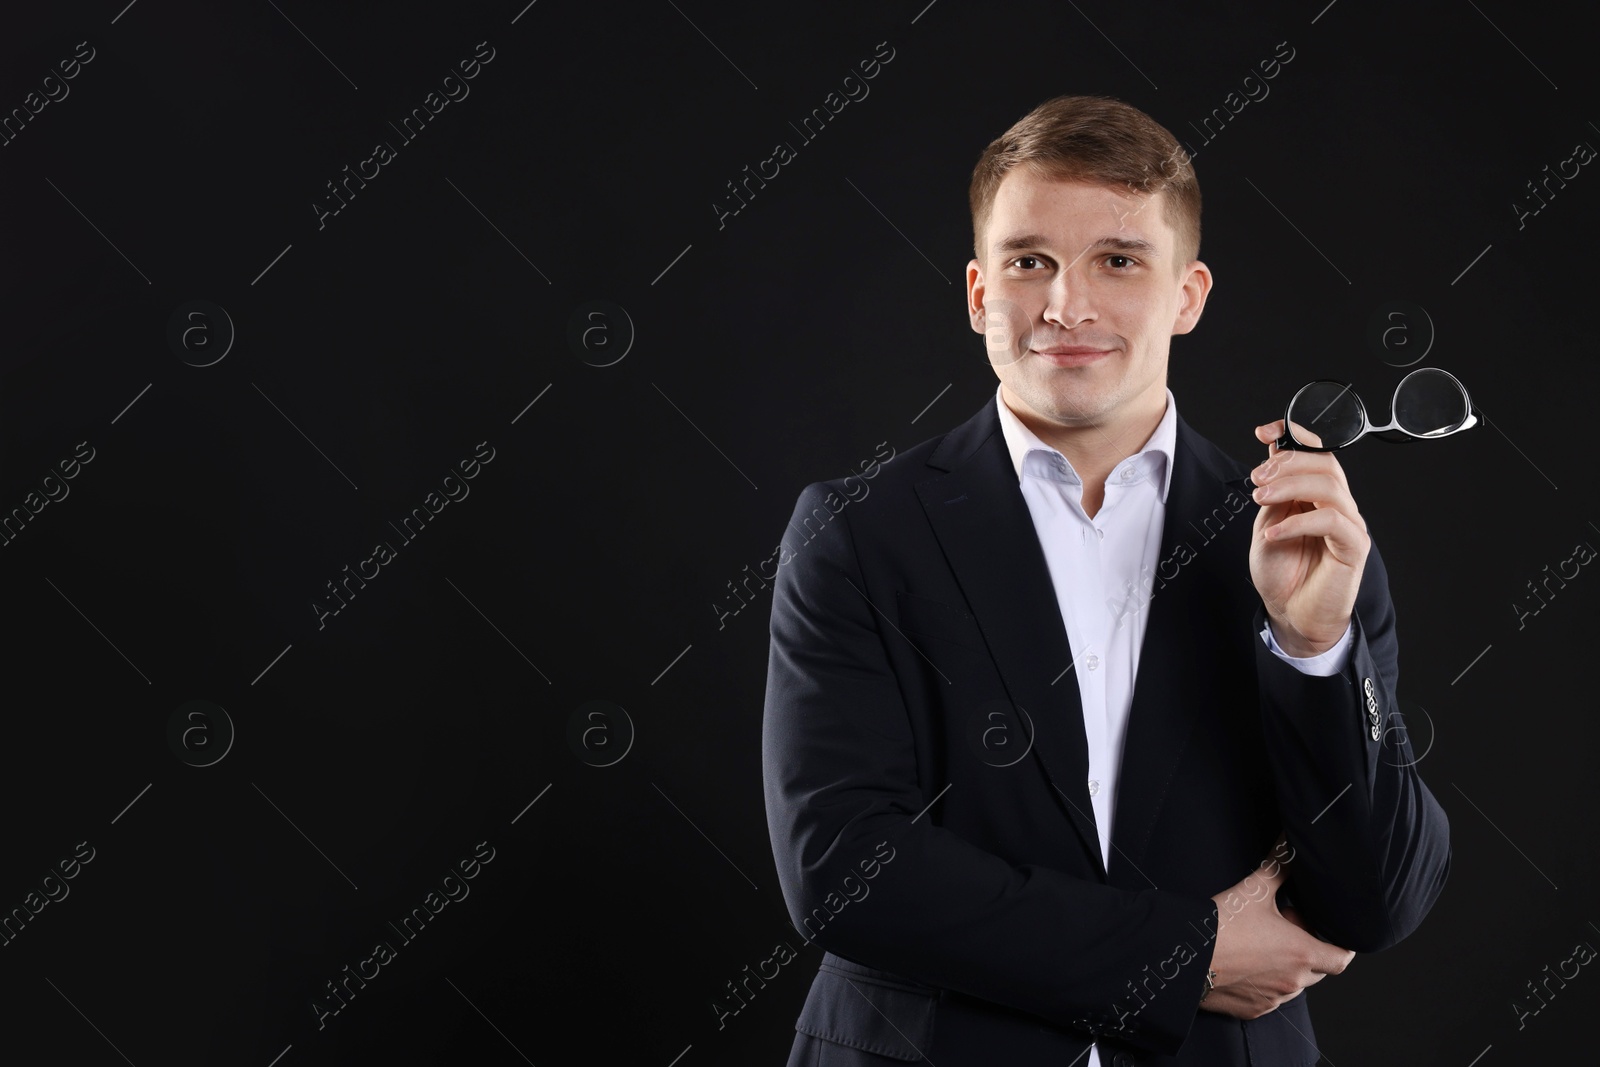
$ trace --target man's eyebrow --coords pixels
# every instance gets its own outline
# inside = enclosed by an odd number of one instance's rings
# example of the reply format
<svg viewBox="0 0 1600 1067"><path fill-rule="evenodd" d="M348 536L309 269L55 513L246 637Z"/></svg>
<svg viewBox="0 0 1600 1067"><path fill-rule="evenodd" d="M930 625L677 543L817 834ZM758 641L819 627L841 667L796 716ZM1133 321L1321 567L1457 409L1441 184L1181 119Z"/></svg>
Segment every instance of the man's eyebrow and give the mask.
<svg viewBox="0 0 1600 1067"><path fill-rule="evenodd" d="M1100 238L1090 246L1090 250L1098 249L1139 254L1152 257L1158 256L1159 252L1155 245L1145 239L1113 236L1108 235ZM1006 237L995 243L992 250L995 254L1032 248L1050 247L1051 239L1039 234L1023 234Z"/></svg>

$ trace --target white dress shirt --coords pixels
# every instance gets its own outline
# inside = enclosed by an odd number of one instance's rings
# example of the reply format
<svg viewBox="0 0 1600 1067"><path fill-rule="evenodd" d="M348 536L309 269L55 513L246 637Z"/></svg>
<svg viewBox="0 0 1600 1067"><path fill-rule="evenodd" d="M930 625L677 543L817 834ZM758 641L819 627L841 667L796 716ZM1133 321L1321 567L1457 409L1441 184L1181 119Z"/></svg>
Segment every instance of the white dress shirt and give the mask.
<svg viewBox="0 0 1600 1067"><path fill-rule="evenodd" d="M997 387L996 399L1002 431L1040 541L1075 660L1071 668L1079 689L1088 748L1088 783L1103 861L1108 869L1120 766L1151 591L1149 576L1157 567L1176 438L1176 401L1169 387L1163 417L1140 451L1121 460L1107 476L1103 503L1092 519L1082 506L1083 481L1066 458L1031 432L1008 406ZM1307 658L1290 657L1277 645L1269 623L1259 634L1273 654L1307 674L1327 676L1344 670L1353 641L1353 621L1342 640L1323 653ZM1097 1045L1088 1058L1088 1067L1101 1067Z"/></svg>

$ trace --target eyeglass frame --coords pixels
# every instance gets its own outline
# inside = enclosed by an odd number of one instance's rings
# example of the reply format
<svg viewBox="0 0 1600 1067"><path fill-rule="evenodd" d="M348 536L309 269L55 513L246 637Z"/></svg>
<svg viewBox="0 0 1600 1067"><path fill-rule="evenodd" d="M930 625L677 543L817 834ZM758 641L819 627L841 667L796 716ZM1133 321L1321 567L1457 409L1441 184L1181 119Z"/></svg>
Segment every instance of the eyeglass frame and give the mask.
<svg viewBox="0 0 1600 1067"><path fill-rule="evenodd" d="M1274 444L1279 451L1294 450L1313 452L1333 452L1350 446L1369 434L1385 441L1398 443L1413 440L1443 438L1476 426L1481 420L1465 386L1451 373L1440 368L1423 367L1411 371L1398 382L1390 402L1392 422L1383 426L1376 426L1370 421L1365 403L1350 384L1335 379L1321 379L1310 382L1298 389L1286 407L1284 417L1285 431ZM1306 389L1318 384L1334 384L1350 394L1356 401L1363 425L1361 430L1347 442L1333 446L1314 446L1301 443L1291 436L1289 414L1298 398ZM1467 404L1467 415L1460 425L1442 433L1426 435L1413 433L1400 426L1394 415L1395 401L1407 381L1422 371L1432 371L1446 376L1456 385Z"/></svg>

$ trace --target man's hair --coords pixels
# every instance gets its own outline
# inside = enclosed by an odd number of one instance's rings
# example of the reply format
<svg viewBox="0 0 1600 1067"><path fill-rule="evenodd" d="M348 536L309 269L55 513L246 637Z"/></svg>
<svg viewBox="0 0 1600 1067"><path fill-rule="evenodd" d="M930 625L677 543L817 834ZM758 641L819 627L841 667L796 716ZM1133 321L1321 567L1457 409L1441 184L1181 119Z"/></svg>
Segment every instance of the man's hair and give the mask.
<svg viewBox="0 0 1600 1067"><path fill-rule="evenodd" d="M1021 165L1042 179L1080 181L1128 187L1129 191L1152 195L1165 191L1163 217L1176 233L1176 258L1179 267L1198 257L1201 226L1201 194L1189 154L1165 127L1137 108L1111 97L1064 94L1041 103L986 147L974 170L968 195L973 219L975 256L984 263L983 236L990 219L995 198L1005 174Z"/></svg>

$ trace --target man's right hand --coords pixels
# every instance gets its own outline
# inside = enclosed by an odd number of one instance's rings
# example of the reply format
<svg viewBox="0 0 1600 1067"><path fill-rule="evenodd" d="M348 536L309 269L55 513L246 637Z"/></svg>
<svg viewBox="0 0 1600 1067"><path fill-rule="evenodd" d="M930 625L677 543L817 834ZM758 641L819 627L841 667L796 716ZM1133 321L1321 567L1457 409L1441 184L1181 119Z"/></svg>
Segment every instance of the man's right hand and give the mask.
<svg viewBox="0 0 1600 1067"><path fill-rule="evenodd" d="M1341 974L1356 953L1321 940L1309 933L1297 914L1279 912L1275 894L1286 878L1286 863L1277 859L1277 848L1272 857L1230 889L1212 898L1218 907L1218 929L1211 967L1217 974L1213 989L1198 1006L1202 1009L1242 1019L1254 1019L1274 1010L1329 974Z"/></svg>

